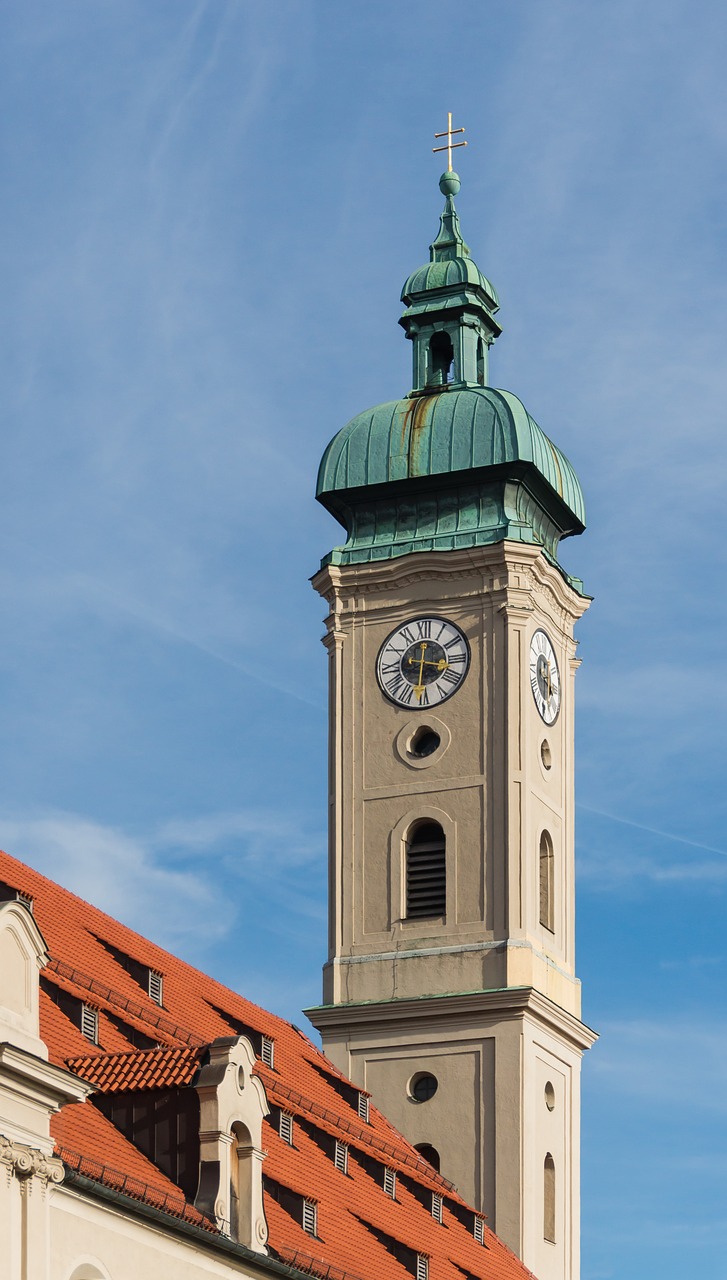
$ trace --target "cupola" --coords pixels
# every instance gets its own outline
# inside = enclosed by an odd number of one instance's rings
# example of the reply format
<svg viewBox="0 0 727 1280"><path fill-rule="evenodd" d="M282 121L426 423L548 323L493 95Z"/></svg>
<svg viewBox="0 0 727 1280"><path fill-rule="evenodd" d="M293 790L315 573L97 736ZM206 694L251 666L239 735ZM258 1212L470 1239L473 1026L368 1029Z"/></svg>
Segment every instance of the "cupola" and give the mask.
<svg viewBox="0 0 727 1280"><path fill-rule="evenodd" d="M446 199L438 233L430 248L430 262L414 271L405 282L401 297L407 308L400 321L413 345L413 393L433 393L446 384L453 387L486 386L488 379L488 350L502 330L495 317L500 304L494 287L476 265L462 236L454 199L461 186L460 178L454 171L442 174L439 185Z"/></svg>

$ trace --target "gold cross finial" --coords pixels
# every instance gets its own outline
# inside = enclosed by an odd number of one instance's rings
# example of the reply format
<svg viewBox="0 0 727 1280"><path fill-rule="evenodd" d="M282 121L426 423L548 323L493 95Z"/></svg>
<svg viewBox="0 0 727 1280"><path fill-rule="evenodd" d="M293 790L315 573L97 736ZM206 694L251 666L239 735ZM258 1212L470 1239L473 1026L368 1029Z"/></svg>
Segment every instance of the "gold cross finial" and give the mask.
<svg viewBox="0 0 727 1280"><path fill-rule="evenodd" d="M464 128L452 129L452 113L448 112L448 127L446 131L434 134L435 138L447 138L447 145L436 147L432 149L434 153L438 152L447 151L448 155L448 172L452 172L452 150L458 147L465 147L468 145L467 141L452 142L453 135L457 134L461 134L465 132Z"/></svg>

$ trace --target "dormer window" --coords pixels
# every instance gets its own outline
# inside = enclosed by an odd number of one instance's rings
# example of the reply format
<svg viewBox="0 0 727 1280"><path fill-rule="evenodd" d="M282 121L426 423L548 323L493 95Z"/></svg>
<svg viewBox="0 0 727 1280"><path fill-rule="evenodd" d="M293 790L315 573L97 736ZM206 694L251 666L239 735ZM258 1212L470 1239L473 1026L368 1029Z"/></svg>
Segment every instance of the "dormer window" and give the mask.
<svg viewBox="0 0 727 1280"><path fill-rule="evenodd" d="M305 1199L303 1202L303 1228L306 1233L314 1237L317 1237L317 1206L315 1202L310 1200Z"/></svg>
<svg viewBox="0 0 727 1280"><path fill-rule="evenodd" d="M148 973L148 993L150 997L157 1005L162 1006L163 1002L163 979L162 974L157 971L150 969Z"/></svg>
<svg viewBox="0 0 727 1280"><path fill-rule="evenodd" d="M416 1280L428 1280L429 1275L428 1266L428 1258L422 1254L417 1254L416 1263Z"/></svg>
<svg viewBox="0 0 727 1280"><path fill-rule="evenodd" d="M348 1174L348 1145L337 1140L335 1142L334 1163L336 1168L344 1174Z"/></svg>
<svg viewBox="0 0 727 1280"><path fill-rule="evenodd" d="M92 1043L98 1045L98 1011L87 1004L83 1004L81 1010L81 1031L83 1036Z"/></svg>
<svg viewBox="0 0 727 1280"><path fill-rule="evenodd" d="M441 1194L433 1193L432 1196L432 1206L431 1211L433 1219L438 1223L441 1224L443 1220L443 1198Z"/></svg>
<svg viewBox="0 0 727 1280"><path fill-rule="evenodd" d="M262 1035L261 1042L261 1060L267 1066L272 1069L274 1068L274 1040L267 1036Z"/></svg>
<svg viewBox="0 0 727 1280"><path fill-rule="evenodd" d="M31 895L10 885L5 882L0 882L0 902L9 901L18 901L32 913L33 911L33 899Z"/></svg>
<svg viewBox="0 0 727 1280"><path fill-rule="evenodd" d="M485 1235L484 1232L484 1220L475 1214L473 1231L476 1242L480 1244L484 1244Z"/></svg>
<svg viewBox="0 0 727 1280"><path fill-rule="evenodd" d="M281 1111L279 1122L279 1133L282 1140L289 1146L293 1146L293 1133L294 1129L293 1116L289 1113Z"/></svg>
<svg viewBox="0 0 727 1280"><path fill-rule="evenodd" d="M385 1193L392 1199L396 1199L396 1171L388 1166L384 1168L384 1182L383 1184Z"/></svg>
<svg viewBox="0 0 727 1280"><path fill-rule="evenodd" d="M368 1095L360 1091L358 1098L358 1115L366 1123L370 1123L370 1100Z"/></svg>

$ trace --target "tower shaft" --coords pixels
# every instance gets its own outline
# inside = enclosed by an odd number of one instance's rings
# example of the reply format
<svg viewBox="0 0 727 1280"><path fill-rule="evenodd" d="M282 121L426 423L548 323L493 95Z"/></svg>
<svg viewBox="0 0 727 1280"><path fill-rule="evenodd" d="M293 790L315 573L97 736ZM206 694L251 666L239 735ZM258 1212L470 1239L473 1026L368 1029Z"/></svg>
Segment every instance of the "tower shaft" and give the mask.
<svg viewBox="0 0 727 1280"><path fill-rule="evenodd" d="M460 180L449 172L440 183L447 200L429 265L412 274L404 285L402 324L414 345L414 387L407 398L358 414L328 446L319 472L318 497L346 528L347 541L328 555L312 583L329 605L325 643L329 657L329 940L322 1005L307 1012L334 1063L365 1090L408 1138L489 1217L491 1225L541 1280L579 1280L580 1061L596 1036L580 1021L580 987L575 970L574 789L574 688L577 666L574 626L589 605L581 584L557 565L558 541L585 528L583 498L573 468L513 395L487 386L487 350L499 333L496 291L471 260L452 201Z"/></svg>

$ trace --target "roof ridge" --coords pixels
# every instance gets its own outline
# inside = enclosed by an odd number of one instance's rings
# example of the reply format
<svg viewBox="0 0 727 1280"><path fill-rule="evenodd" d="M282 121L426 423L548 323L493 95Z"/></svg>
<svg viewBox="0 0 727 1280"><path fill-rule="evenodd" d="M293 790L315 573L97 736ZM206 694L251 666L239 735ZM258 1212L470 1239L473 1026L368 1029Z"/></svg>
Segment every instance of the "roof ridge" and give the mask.
<svg viewBox="0 0 727 1280"><path fill-rule="evenodd" d="M391 1157L408 1168L413 1169L440 1187L460 1198L456 1186L440 1174L423 1158L410 1155L407 1150L397 1147L374 1134L367 1133L365 1129L306 1097L278 1080L269 1079L267 1071L263 1078L259 1062L256 1066L256 1073L262 1077L267 1092L271 1097L293 1102L298 1108L324 1120L333 1127L360 1140L363 1144Z"/></svg>
<svg viewBox="0 0 727 1280"><path fill-rule="evenodd" d="M185 1041L187 1045L201 1047L206 1042L187 1029L160 1014L154 1015L142 1005L80 970L55 957L51 956L45 969L90 992L115 1009L121 1009L146 1024Z"/></svg>

